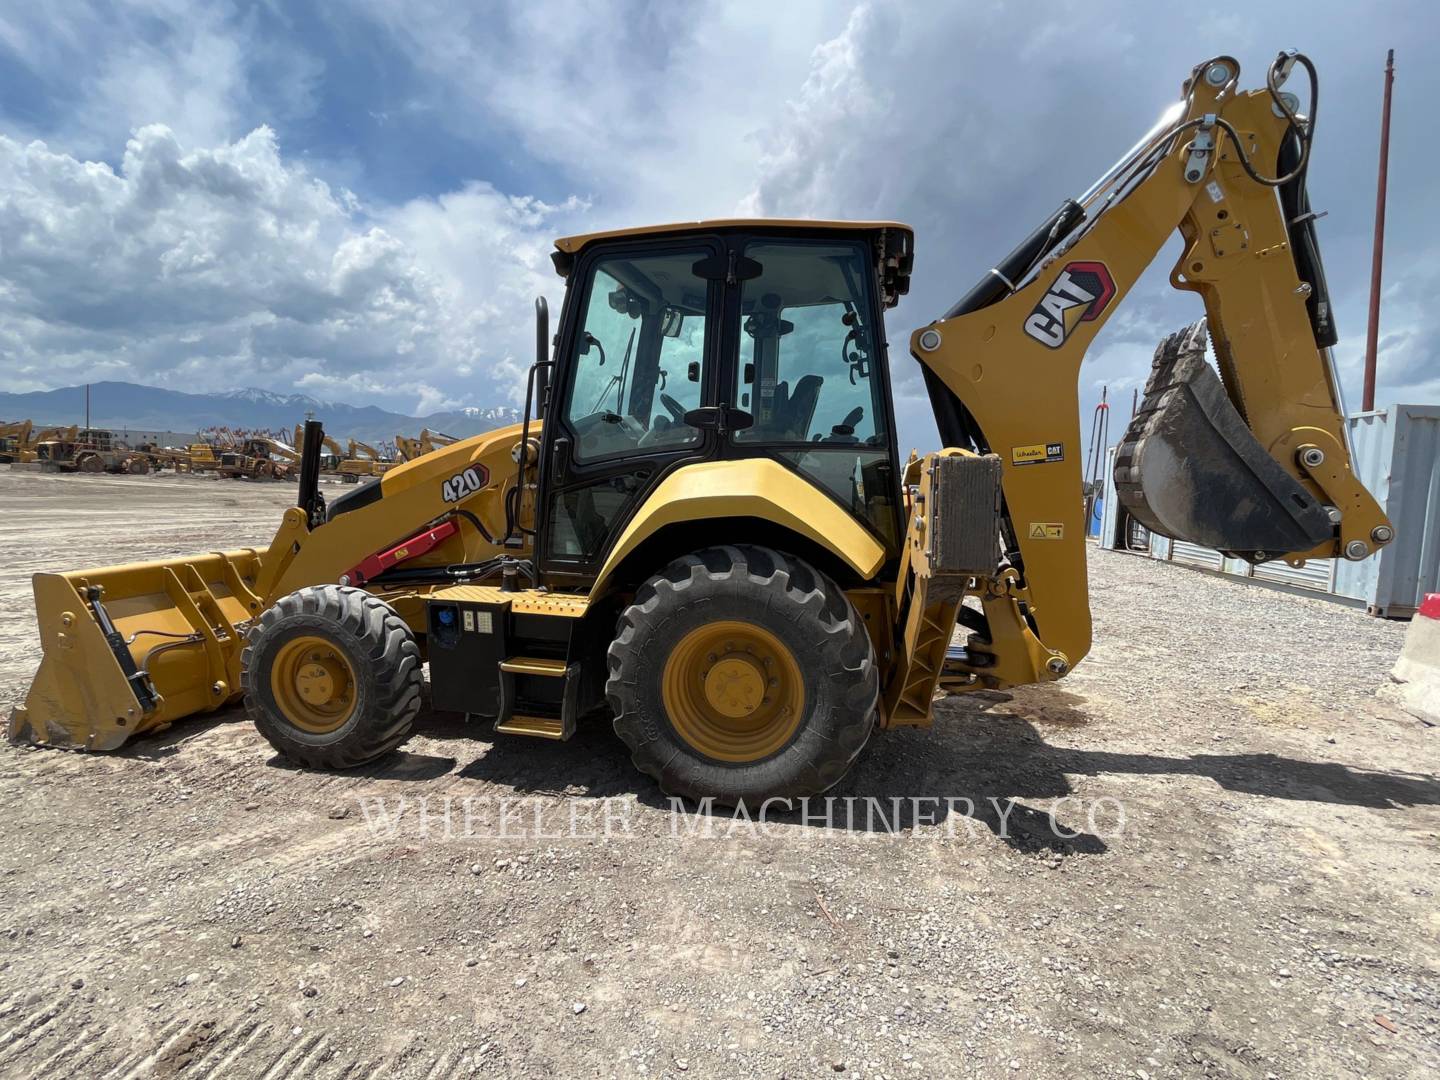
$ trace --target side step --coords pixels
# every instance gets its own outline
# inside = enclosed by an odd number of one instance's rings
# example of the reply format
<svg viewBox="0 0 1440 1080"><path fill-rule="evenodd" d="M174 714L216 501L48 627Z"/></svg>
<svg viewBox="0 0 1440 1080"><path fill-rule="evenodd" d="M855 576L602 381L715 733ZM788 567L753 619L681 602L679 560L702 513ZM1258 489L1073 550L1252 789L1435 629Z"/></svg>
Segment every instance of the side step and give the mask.
<svg viewBox="0 0 1440 1080"><path fill-rule="evenodd" d="M496 724L494 730L499 733L534 737L558 741L566 739L562 721L558 718L531 716L517 714L502 722Z"/></svg>
<svg viewBox="0 0 1440 1080"><path fill-rule="evenodd" d="M513 674L555 677L566 677L567 665L563 660L545 658L513 657L501 661L499 666L501 671Z"/></svg>
<svg viewBox="0 0 1440 1080"><path fill-rule="evenodd" d="M576 657L592 655L596 651L581 617L584 609L555 595L534 590L511 592L488 586L454 586L431 595L427 601L427 627L432 708L462 713L491 725L497 733L561 741L570 739L577 730L579 716L597 705L596 680L585 675L585 667ZM523 602L523 612L512 609Z"/></svg>
<svg viewBox="0 0 1440 1080"><path fill-rule="evenodd" d="M554 658L514 656L499 661L500 707L494 730L498 733L526 736L561 741L568 740L575 732L578 712L577 697L580 678L579 666ZM539 694L537 699L529 694L522 698L516 679L557 679L562 681L553 699L548 691ZM541 715L534 711L537 707L545 712L554 707L559 712L558 716Z"/></svg>

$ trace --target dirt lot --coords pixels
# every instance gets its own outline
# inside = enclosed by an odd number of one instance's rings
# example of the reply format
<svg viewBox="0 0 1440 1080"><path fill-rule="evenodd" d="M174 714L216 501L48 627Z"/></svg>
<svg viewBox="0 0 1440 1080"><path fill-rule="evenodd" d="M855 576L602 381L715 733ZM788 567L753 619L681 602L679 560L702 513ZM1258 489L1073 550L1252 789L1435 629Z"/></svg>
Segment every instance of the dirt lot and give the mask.
<svg viewBox="0 0 1440 1080"><path fill-rule="evenodd" d="M556 1076L1421 1077L1440 1071L1440 793L1435 732L1375 698L1404 630L1348 609L1115 554L1091 554L1097 647L1063 684L943 702L934 729L880 736L835 795L854 802L774 817L764 823L698 822L673 810L598 724L564 745L503 738L427 712L405 752L363 772L329 776L290 769L236 713L192 722L106 757L0 746L0 1074L96 1076ZM0 474L0 708L19 702L35 663L28 573L266 542L292 487L189 479Z"/></svg>

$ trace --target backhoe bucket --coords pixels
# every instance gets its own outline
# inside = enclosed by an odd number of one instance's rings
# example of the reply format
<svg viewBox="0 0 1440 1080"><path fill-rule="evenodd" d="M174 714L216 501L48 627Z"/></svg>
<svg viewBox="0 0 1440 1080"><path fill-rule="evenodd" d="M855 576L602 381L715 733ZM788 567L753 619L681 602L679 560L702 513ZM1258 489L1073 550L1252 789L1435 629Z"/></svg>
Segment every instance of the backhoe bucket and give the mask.
<svg viewBox="0 0 1440 1080"><path fill-rule="evenodd" d="M1115 458L1114 477L1118 499L1134 518L1150 530L1173 539L1204 545L1257 562L1287 553L1307 551L1332 538L1334 529L1323 507L1259 443L1230 400L1217 373L1205 360L1206 322L1202 320L1164 340L1158 348L1141 407L1131 421Z"/></svg>
<svg viewBox="0 0 1440 1080"><path fill-rule="evenodd" d="M111 750L137 734L158 730L183 717L218 708L239 697L238 672L245 625L261 611L261 601L254 591L262 560L255 550L249 549L176 560L134 564L60 574L35 574L33 584L43 656L24 705L12 712L8 727L9 739L91 750Z"/></svg>

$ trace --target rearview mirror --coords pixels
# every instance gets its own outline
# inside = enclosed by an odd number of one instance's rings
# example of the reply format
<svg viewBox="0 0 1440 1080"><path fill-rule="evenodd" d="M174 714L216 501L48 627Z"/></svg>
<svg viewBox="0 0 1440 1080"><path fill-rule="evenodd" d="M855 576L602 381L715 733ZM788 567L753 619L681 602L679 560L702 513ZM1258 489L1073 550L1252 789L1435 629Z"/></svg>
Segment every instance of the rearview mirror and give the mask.
<svg viewBox="0 0 1440 1080"><path fill-rule="evenodd" d="M677 309L673 307L665 307L661 313L661 335L668 338L676 338L680 335L684 320L683 314Z"/></svg>

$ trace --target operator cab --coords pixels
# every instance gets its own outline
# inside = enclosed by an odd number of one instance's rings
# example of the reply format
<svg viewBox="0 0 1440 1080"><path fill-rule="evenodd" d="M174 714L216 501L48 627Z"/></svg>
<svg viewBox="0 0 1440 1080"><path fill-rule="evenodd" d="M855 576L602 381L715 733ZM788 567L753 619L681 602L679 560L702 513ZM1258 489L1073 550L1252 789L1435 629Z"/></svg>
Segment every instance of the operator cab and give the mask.
<svg viewBox="0 0 1440 1080"><path fill-rule="evenodd" d="M765 456L800 474L843 506L893 553L903 532L883 314L907 290L913 239L908 227L894 223L726 220L560 239L553 260L568 283L545 419L541 526L536 549L542 575L556 585L588 586L611 543L653 486L675 469L692 462Z"/></svg>

